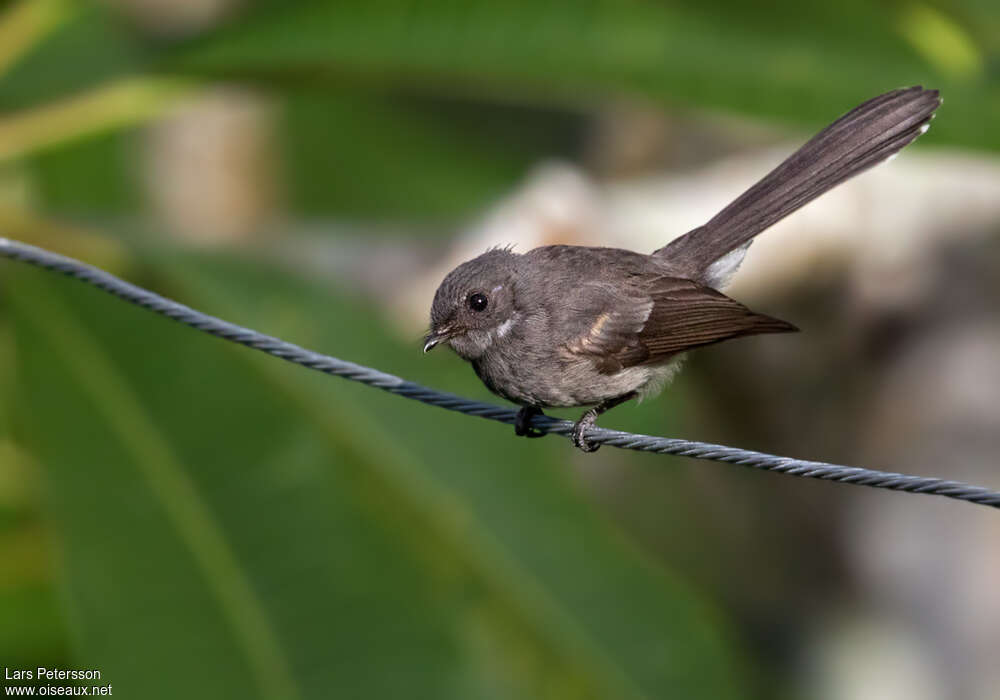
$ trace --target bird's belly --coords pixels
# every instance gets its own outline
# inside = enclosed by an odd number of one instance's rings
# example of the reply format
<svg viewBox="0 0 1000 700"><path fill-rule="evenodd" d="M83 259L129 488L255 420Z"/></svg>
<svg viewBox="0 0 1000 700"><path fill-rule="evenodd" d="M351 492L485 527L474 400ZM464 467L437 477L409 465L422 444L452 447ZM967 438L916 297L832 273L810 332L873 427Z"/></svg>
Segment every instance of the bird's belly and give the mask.
<svg viewBox="0 0 1000 700"><path fill-rule="evenodd" d="M506 357L499 354L485 357L473 363L476 373L491 391L515 403L545 407L567 407L591 405L634 392L643 397L657 393L676 371L679 361L674 361L664 365L630 367L613 374L604 374L597 371L591 361L584 359L572 362L540 362L525 358Z"/></svg>

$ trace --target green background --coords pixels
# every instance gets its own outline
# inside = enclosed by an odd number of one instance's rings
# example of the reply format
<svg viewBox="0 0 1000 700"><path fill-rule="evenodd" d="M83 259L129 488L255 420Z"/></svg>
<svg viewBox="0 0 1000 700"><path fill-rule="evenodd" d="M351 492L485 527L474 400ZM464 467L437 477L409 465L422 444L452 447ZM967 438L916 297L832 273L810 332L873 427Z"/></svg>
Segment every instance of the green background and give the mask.
<svg viewBox="0 0 1000 700"><path fill-rule="evenodd" d="M701 492L700 469L730 470L665 458L600 454L601 468L655 472L662 505L654 527L667 544L657 553L596 503L572 467L579 459L562 440L514 441L508 428L427 407L304 370L189 330L66 279L4 261L0 273L0 665L99 668L119 697L292 698L769 698L786 693L782 655L764 643L721 583L736 560L772 567L783 537L713 553L714 534L691 529L694 511L727 507ZM337 221L377 231L400 224L435 247L547 157L578 159L595 113L623 99L690 118L706 113L757 119L798 133L819 127L861 100L900 85L924 83L946 94L947 118L935 121L934 143L990 152L1000 148L1000 12L994 2L624 2L397 0L245 3L208 28L173 36L150 30L115 3L0 2L0 25L31 39L0 68L0 234L52 247L223 318L436 387L482 398L486 392L453 356L420 356L417 342L394 331L381 308L343 281L317 280L232 246L205 250L162 236L151 219L136 154L145 126L168 112L174 91L196 94L222 84L252 90L275 103L284 217L337 236ZM684 379L656 403L615 411L620 425L639 432L683 434L695 383ZM133 116L100 92L123 81L149 87ZM66 109L68 98L99 95L86 116ZM732 470L721 475L745 486L756 476ZM48 20L14 26L33 7ZM822 563L808 562L805 577L826 575ZM45 124L26 137L16 124ZM766 572L748 588L768 587Z"/></svg>

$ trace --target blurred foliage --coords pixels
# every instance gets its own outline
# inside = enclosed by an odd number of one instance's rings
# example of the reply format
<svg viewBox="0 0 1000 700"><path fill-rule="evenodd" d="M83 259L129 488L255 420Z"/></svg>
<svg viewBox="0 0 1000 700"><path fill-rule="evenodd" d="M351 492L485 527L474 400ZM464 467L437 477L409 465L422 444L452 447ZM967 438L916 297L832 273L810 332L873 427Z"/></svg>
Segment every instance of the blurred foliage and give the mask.
<svg viewBox="0 0 1000 700"><path fill-rule="evenodd" d="M315 89L304 89L287 95L282 143L286 143L292 205L296 211L317 215L333 212L352 215L409 216L420 214L446 218L466 210L471 202L499 196L544 154L566 156L578 151L582 120L568 112L517 105L487 105L407 95L389 96L367 93L343 95Z"/></svg>
<svg viewBox="0 0 1000 700"><path fill-rule="evenodd" d="M78 285L4 263L0 329L0 492L0 654L9 664L100 667L125 697L649 697L724 698L753 694L741 652L717 610L676 576L654 566L581 498L564 473L565 445L511 440L509 431L329 379L198 335ZM577 156L592 114L615 101L750 115L808 131L868 97L903 84L939 86L946 100L933 142L1000 150L1000 13L994 0L797 3L606 1L300 0L247 3L217 26L183 38L155 32L118 11L124 3L24 0L0 5L0 232L60 249L238 322L425 382L483 392L469 372L444 358L420 358L391 335L376 311L345 293L298 280L273 267L162 248L140 254L64 228L66 218L132 223L146 206L137 160L142 126L202 91L221 84L249 86L280 106L279 143L288 207L294 217L427 220L451 225L500 195L543 158Z"/></svg>
<svg viewBox="0 0 1000 700"><path fill-rule="evenodd" d="M9 112L71 95L142 68L146 51L140 37L128 31L111 14L111 10L100 6L90 7L74 3L60 3L60 16L48 35L43 36L33 51L29 52L4 75L0 84L0 108Z"/></svg>
<svg viewBox="0 0 1000 700"><path fill-rule="evenodd" d="M256 84L287 103L287 143L292 202L308 212L356 216L455 216L473 211L515 180L527 165L547 156L567 154L582 114L610 99L625 98L752 114L809 128L821 124L865 98L900 85L923 83L943 89L948 117L935 124L935 142L1000 150L1000 135L989 126L1000 120L1000 87L997 76L1000 34L995 3L969 1L933 4L848 2L835 4L779 2L746 4L721 0L699 3L615 2L388 0L379 3L302 1L253 3L220 27L187 40L145 37L109 7L67 5L63 22L0 79L0 109L20 110L139 73ZM42 168L41 178L71 178L60 171L81 166L65 161ZM109 127L76 119L68 128L82 136ZM57 200L70 211L83 209L89 202ZM122 195L119 206L135 206L130 196Z"/></svg>

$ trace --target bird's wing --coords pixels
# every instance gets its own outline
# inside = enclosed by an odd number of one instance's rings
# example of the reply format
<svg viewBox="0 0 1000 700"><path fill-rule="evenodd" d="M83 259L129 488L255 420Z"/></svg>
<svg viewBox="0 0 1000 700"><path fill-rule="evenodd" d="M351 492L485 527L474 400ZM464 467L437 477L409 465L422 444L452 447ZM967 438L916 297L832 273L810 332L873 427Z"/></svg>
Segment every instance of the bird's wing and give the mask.
<svg viewBox="0 0 1000 700"><path fill-rule="evenodd" d="M715 290L690 280L670 277L658 277L640 286L631 286L625 291L594 287L581 297L586 299L587 313L573 316L587 318L590 324L561 345L561 352L568 358L591 358L599 372L611 374L636 365L658 363L689 349L745 335L796 331L795 327L787 322L752 311L738 302Z"/></svg>
<svg viewBox="0 0 1000 700"><path fill-rule="evenodd" d="M620 359L623 354L638 356L646 352L639 339L653 311L656 302L643 291L627 287L617 288L601 285L584 285L574 297L573 303L560 327L573 328L568 339L560 346L560 353L566 359L571 361L583 358L593 361L597 369L603 373L612 374L624 368ZM578 327L581 319L586 323L583 327Z"/></svg>

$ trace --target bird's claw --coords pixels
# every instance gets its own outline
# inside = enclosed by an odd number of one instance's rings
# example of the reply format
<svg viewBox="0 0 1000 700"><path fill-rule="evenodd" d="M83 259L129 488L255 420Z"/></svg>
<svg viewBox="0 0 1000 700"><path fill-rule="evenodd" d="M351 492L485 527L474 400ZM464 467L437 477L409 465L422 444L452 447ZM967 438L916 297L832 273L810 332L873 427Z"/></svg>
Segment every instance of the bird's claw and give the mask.
<svg viewBox="0 0 1000 700"><path fill-rule="evenodd" d="M514 425L516 435L531 438L544 437L546 433L532 427L530 424L532 417L536 415L544 415L540 408L530 406L523 406L517 414Z"/></svg>
<svg viewBox="0 0 1000 700"><path fill-rule="evenodd" d="M596 419L596 415L590 415L589 411L575 423L571 435L573 443L577 448L584 452L591 453L597 451L601 445L586 440L585 434L588 429L595 424Z"/></svg>

